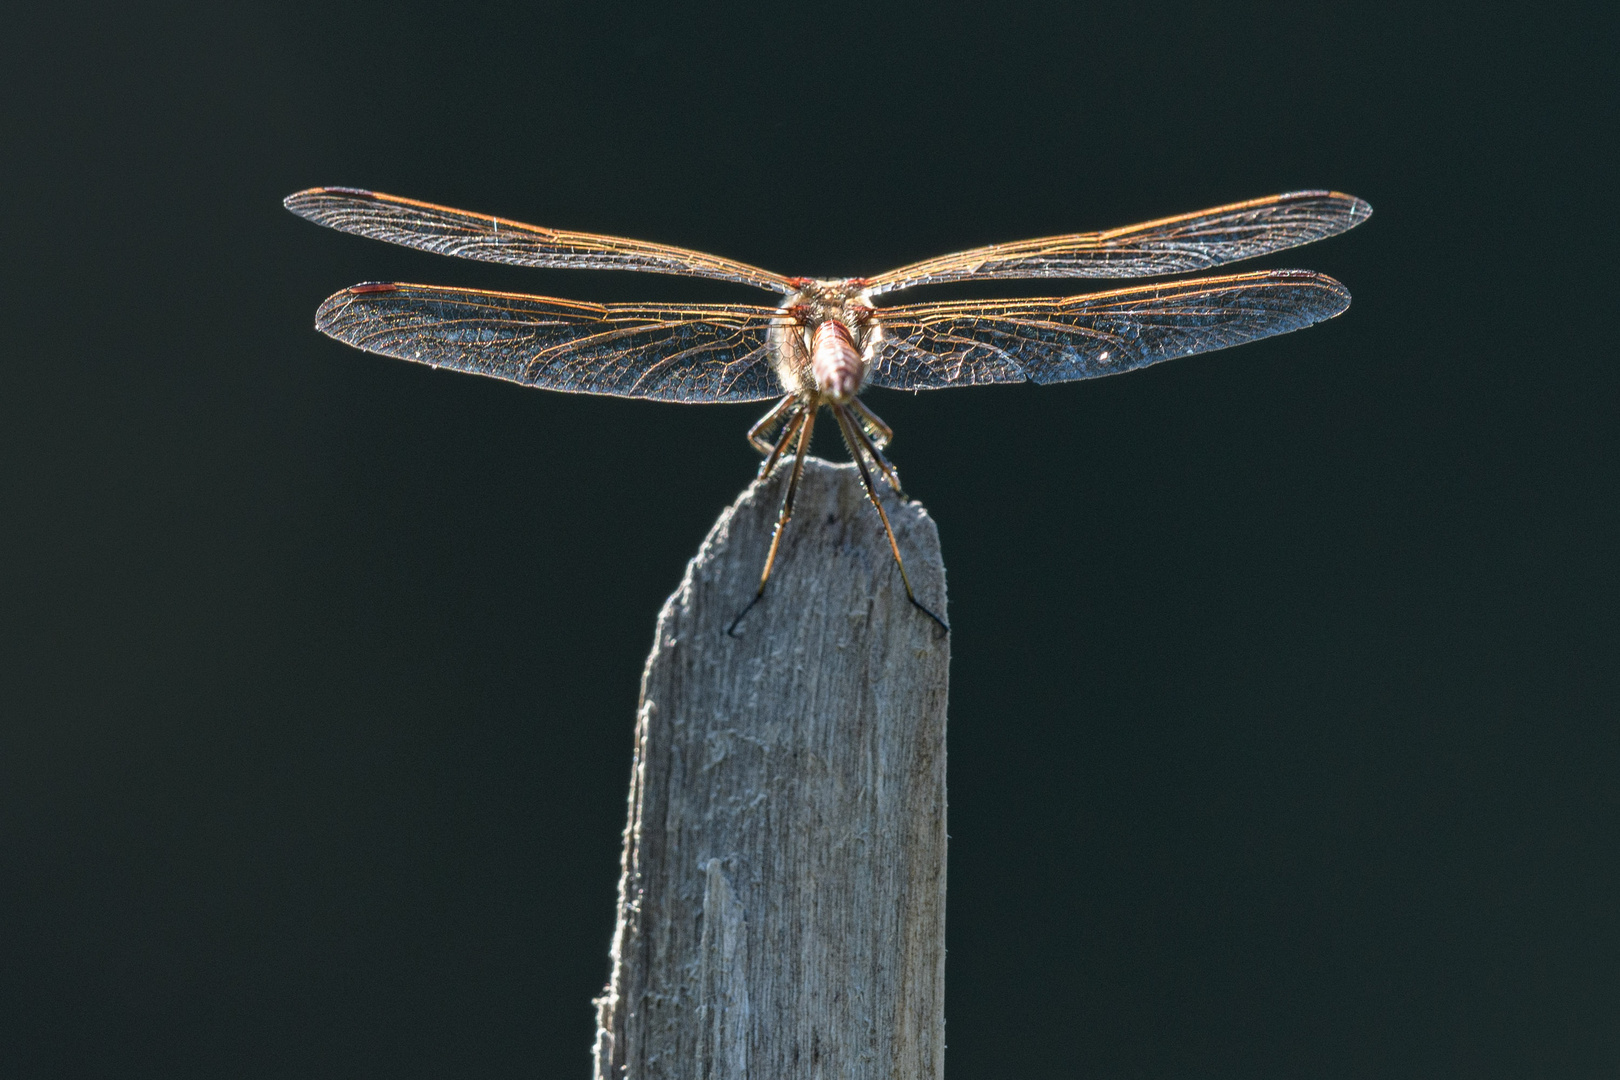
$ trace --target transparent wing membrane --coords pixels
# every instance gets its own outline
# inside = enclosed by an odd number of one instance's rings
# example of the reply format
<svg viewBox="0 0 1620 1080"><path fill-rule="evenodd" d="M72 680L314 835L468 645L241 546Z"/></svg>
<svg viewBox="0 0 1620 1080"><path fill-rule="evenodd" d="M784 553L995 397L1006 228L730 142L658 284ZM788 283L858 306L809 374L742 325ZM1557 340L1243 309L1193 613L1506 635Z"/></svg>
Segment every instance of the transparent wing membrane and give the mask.
<svg viewBox="0 0 1620 1080"><path fill-rule="evenodd" d="M1371 206L1356 197L1330 191L1303 191L1268 197L1107 231L1083 233L987 246L918 262L868 279L870 296L918 285L975 279L1037 278L1125 278L1167 275L1210 268L1302 245L1348 230L1370 217Z"/></svg>
<svg viewBox="0 0 1620 1080"><path fill-rule="evenodd" d="M481 290L406 284L359 285L330 296L317 311L316 328L334 338L370 352L553 390L683 402L743 402L769 399L782 394L769 360L767 333L778 313L774 308L740 305L597 304Z"/></svg>
<svg viewBox="0 0 1620 1080"><path fill-rule="evenodd" d="M1309 271L1284 270L1175 282L1054 299L950 302L879 308L885 335L868 370L867 384L898 389L927 389L1006 382L1050 383L1092 378L1139 368L1171 358L1212 351L1295 330L1335 316L1349 307L1349 292L1335 279Z"/></svg>
<svg viewBox="0 0 1620 1080"><path fill-rule="evenodd" d="M545 268L616 269L716 279L746 284L785 294L793 291L793 286L785 277L740 262L676 247L609 236L550 229L360 189L328 187L305 190L284 199L284 205L298 215L331 228L426 251L484 261Z"/></svg>

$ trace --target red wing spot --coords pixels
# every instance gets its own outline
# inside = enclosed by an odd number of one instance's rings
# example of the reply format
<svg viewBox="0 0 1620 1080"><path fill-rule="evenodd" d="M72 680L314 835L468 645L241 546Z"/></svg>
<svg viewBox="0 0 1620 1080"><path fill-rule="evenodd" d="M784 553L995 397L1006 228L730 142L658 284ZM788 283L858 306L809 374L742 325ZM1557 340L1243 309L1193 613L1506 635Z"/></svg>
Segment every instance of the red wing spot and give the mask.
<svg viewBox="0 0 1620 1080"><path fill-rule="evenodd" d="M813 283L813 279L808 277L791 277L786 280L795 290L801 290Z"/></svg>
<svg viewBox="0 0 1620 1080"><path fill-rule="evenodd" d="M349 287L348 292L352 294L363 294L389 292L398 290L398 285L393 283L372 282L359 284Z"/></svg>

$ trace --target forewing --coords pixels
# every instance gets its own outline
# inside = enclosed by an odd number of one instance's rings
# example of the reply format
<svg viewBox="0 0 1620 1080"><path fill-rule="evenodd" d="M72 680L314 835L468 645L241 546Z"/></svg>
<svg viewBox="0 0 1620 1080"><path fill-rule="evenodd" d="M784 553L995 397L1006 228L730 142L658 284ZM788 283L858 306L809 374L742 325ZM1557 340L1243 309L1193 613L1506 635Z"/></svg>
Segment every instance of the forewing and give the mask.
<svg viewBox="0 0 1620 1080"><path fill-rule="evenodd" d="M1298 246L1348 230L1371 216L1370 205L1352 196L1330 191L1303 191L1274 196L1102 232L1083 233L989 246L926 260L871 278L869 296L917 285L972 279L1021 278L1122 278L1156 276L1205 269Z"/></svg>
<svg viewBox="0 0 1620 1080"><path fill-rule="evenodd" d="M717 279L748 284L785 294L795 291L786 278L762 269L713 255L675 247L615 237L545 228L360 189L330 187L310 189L288 197L283 204L295 213L321 225L422 250L484 261L545 268L617 269Z"/></svg>
<svg viewBox="0 0 1620 1080"><path fill-rule="evenodd" d="M1212 351L1295 330L1335 316L1349 306L1350 294L1338 281L1315 272L1284 270L1174 282L1064 298L1021 300L952 302L877 309L884 336L868 366L867 384L898 389L925 389L1004 382L1050 383L1092 378L1139 368L1171 358Z"/></svg>
<svg viewBox="0 0 1620 1080"><path fill-rule="evenodd" d="M768 399L782 394L769 361L767 339L775 308L740 305L601 305L529 295L411 284L366 284L346 289L327 299L317 311L316 328L338 340L375 353L553 390L683 402L742 402Z"/></svg>

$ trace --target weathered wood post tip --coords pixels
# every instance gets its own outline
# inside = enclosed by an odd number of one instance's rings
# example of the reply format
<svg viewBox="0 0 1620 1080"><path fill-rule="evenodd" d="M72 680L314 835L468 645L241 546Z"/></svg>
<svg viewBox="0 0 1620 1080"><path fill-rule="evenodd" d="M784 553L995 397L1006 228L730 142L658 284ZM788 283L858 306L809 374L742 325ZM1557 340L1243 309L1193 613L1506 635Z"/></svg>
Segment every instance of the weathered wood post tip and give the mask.
<svg viewBox="0 0 1620 1080"><path fill-rule="evenodd" d="M908 603L879 521L853 468L810 458L767 594L730 638L724 630L753 596L769 544L786 470L753 485L719 519L661 613L643 679L610 982L598 1004L596 1080L791 1080L817 1078L940 1080L944 1052L945 732L949 644L932 621ZM885 500L918 600L944 614L945 584L936 528L920 505Z"/></svg>

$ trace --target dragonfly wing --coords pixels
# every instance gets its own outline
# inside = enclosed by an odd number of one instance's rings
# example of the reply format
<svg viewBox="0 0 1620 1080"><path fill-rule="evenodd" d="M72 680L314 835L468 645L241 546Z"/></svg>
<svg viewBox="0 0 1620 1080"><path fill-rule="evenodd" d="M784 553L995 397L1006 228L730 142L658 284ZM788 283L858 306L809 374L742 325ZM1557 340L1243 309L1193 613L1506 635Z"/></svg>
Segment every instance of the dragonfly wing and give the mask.
<svg viewBox="0 0 1620 1080"><path fill-rule="evenodd" d="M926 389L1005 382L1050 383L1092 378L1139 368L1171 358L1212 351L1299 329L1339 314L1349 306L1349 292L1336 280L1314 272L1284 270L1173 282L1063 298L1023 300L948 302L877 309L884 335L868 367L867 384L898 389Z"/></svg>
<svg viewBox="0 0 1620 1080"><path fill-rule="evenodd" d="M795 290L785 277L733 260L675 247L614 237L546 228L359 189L328 187L311 189L289 196L283 204L295 213L321 225L422 250L485 261L544 268L617 269L716 279L748 284L784 294Z"/></svg>
<svg viewBox="0 0 1620 1080"><path fill-rule="evenodd" d="M1298 246L1348 230L1370 217L1371 207L1359 198L1335 192L1303 190L1102 232L1082 233L988 246L918 262L870 279L870 296L917 285L973 279L1038 278L1122 278L1156 276L1205 269Z"/></svg>
<svg viewBox="0 0 1620 1080"><path fill-rule="evenodd" d="M328 298L317 311L316 328L334 338L371 352L554 390L682 402L743 402L769 399L782 395L769 359L768 332L778 313L775 308L741 305L606 305L472 289L404 284L368 284L351 287Z"/></svg>

